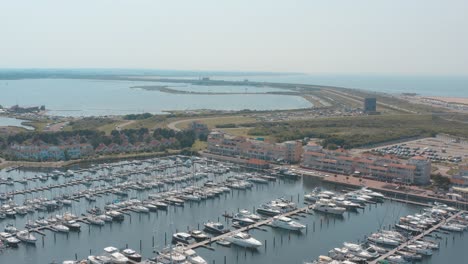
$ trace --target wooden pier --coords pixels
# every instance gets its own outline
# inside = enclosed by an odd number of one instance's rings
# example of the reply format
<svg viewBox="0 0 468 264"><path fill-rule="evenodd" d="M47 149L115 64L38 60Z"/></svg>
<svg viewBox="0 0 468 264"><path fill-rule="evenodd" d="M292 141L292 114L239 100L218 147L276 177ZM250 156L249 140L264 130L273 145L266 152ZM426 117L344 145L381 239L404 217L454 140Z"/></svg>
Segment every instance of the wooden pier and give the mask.
<svg viewBox="0 0 468 264"><path fill-rule="evenodd" d="M438 229L443 225L452 220L458 217L464 213L464 211L461 211L457 213L446 219L442 221L436 225L418 235L414 237L392 250L382 255L378 258L368 263L372 264L376 264L380 261L385 259L390 256L395 254L398 251L402 250L409 244L411 244L416 241L428 235Z"/></svg>

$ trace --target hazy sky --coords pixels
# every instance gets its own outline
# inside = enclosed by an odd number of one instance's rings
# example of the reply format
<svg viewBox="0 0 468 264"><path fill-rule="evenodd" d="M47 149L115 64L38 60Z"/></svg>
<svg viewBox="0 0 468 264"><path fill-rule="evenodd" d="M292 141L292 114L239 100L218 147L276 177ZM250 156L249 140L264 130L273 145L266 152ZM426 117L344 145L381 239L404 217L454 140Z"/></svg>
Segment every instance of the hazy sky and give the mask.
<svg viewBox="0 0 468 264"><path fill-rule="evenodd" d="M56 0L0 0L0 68L37 67L41 68L82 67L142 68L196 70L281 71L315 73L371 73L440 74L468 75L468 0L329 0L318 1L310 0L185 0L80 0L76 1Z"/></svg>

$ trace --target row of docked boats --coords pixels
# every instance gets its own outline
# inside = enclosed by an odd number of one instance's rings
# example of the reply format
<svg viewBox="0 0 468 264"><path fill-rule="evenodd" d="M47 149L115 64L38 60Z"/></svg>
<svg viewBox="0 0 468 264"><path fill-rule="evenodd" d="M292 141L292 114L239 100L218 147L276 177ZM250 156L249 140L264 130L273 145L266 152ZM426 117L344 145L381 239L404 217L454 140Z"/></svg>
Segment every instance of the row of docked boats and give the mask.
<svg viewBox="0 0 468 264"><path fill-rule="evenodd" d="M383 202L385 197L382 193L374 192L366 188L341 194L336 193L331 191L323 190L316 188L311 192L304 195L304 201L311 203L315 203L312 205L313 210L325 213L337 215L341 215L347 210L356 210L360 208L364 208L365 205L369 203Z"/></svg>
<svg viewBox="0 0 468 264"><path fill-rule="evenodd" d="M412 263L423 259L432 255L434 251L439 249L439 243L433 239L433 235L421 237L414 237L437 225L441 229L434 232L462 232L468 228L468 218L466 214L449 221L446 220L459 210L443 204L436 203L430 208L424 209L422 213L401 217L399 223L395 225L395 230L383 230L370 234L364 244L357 244L345 242L342 247L331 249L326 256L321 256L317 259L307 263L322 264L335 264L343 263L347 264L360 263L367 263L380 257L393 249L398 248L394 253L384 256L386 263ZM435 238L441 238L436 233Z"/></svg>

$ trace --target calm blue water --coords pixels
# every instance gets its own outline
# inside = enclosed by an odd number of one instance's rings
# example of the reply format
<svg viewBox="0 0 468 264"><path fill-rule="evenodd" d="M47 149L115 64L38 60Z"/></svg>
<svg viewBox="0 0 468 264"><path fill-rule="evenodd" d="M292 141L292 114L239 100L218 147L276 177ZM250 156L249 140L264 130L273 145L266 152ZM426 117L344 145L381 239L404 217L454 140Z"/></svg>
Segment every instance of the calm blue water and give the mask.
<svg viewBox="0 0 468 264"><path fill-rule="evenodd" d="M20 120L20 119L6 117L0 116L0 126L13 126L20 127L24 128L28 130L34 130L34 128L30 126L23 125L22 122L24 122L24 120Z"/></svg>
<svg viewBox="0 0 468 264"><path fill-rule="evenodd" d="M409 76L387 75L279 75L277 76L257 76L235 77L230 76L222 77L215 77L212 79L241 80L248 79L252 81L267 81L272 82L295 83L334 86L349 88L363 89L378 92L382 92L394 94L404 93L416 93L421 95L432 96L468 97L468 76L462 77L426 76Z"/></svg>
<svg viewBox="0 0 468 264"><path fill-rule="evenodd" d="M156 91L148 91L140 89L131 89L132 86L145 85L165 85L164 83L146 82L86 80L82 79L26 79L22 80L7 80L0 81L0 89L1 93L0 104L5 106L18 105L45 105L52 115L72 116L117 115L148 112L153 113L161 113L166 110L188 110L203 109L226 110L240 110L244 109L263 110L306 108L312 106L307 100L297 96L241 94L233 95L193 95L173 94ZM211 85L208 89L216 89ZM248 89L261 89L252 87ZM241 91L245 91L245 86ZM167 84L173 86L175 84Z"/></svg>

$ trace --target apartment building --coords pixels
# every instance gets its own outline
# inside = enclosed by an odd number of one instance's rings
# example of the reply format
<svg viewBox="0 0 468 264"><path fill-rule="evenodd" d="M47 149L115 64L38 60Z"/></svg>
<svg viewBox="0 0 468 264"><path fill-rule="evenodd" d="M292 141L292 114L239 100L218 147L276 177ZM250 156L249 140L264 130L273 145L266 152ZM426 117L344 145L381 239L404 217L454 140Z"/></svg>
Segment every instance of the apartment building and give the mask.
<svg viewBox="0 0 468 264"><path fill-rule="evenodd" d="M384 156L367 155L354 156L346 151L341 149L334 151L325 150L320 146L312 143L304 147L304 152L301 166L307 168L316 169L334 173L350 175L357 175L387 181L396 181L422 185L430 183L431 162L423 157L414 157L408 160L399 159L391 156Z"/></svg>
<svg viewBox="0 0 468 264"><path fill-rule="evenodd" d="M234 136L218 131L211 132L208 137L208 145L207 150L211 153L226 156L232 156L249 159L255 159L273 162L277 162L296 163L300 161L302 152L302 143L299 141L290 141L279 143L273 143L260 140L246 138L244 137Z"/></svg>

